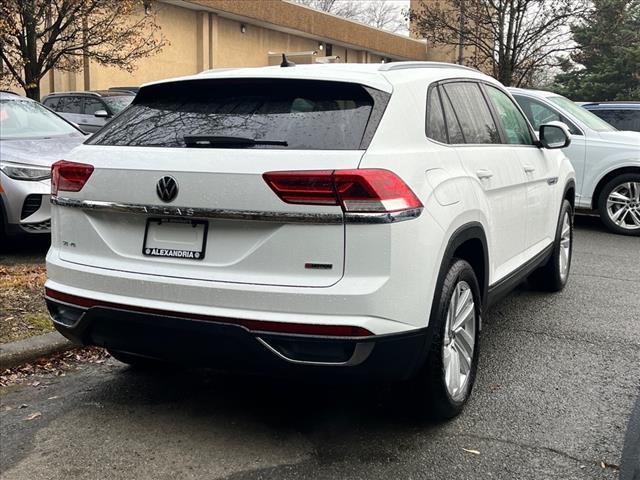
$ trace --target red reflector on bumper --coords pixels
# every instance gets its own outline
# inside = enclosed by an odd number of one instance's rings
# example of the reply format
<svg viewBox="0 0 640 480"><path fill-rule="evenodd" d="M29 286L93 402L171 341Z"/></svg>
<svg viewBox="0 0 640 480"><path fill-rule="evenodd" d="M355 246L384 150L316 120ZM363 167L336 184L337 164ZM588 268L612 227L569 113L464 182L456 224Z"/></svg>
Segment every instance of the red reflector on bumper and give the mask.
<svg viewBox="0 0 640 480"><path fill-rule="evenodd" d="M278 322L221 317L179 312L120 304L81 297L60 292L45 287L45 294L48 298L72 305L86 308L101 307L140 313L205 321L241 326L253 332L260 332L339 337L366 337L374 335L369 330L356 326L307 324Z"/></svg>

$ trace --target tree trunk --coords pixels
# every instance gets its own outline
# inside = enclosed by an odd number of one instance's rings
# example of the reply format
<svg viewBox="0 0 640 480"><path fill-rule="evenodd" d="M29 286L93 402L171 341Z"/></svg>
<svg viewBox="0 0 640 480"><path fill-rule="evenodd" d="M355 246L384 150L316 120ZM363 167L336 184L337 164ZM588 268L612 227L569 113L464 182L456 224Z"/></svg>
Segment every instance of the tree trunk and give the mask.
<svg viewBox="0 0 640 480"><path fill-rule="evenodd" d="M24 80L25 84L24 88L27 97L35 100L40 101L40 79L41 77L35 58L29 58L28 63L24 67Z"/></svg>
<svg viewBox="0 0 640 480"><path fill-rule="evenodd" d="M40 101L40 86L38 81L31 81L27 78L27 86L25 87L26 95L27 97L37 101Z"/></svg>
<svg viewBox="0 0 640 480"><path fill-rule="evenodd" d="M498 74L497 78L504 86L513 86L513 71L510 66L506 60L499 61Z"/></svg>
<svg viewBox="0 0 640 480"><path fill-rule="evenodd" d="M459 40L458 51L458 64L463 66L464 62L464 46L465 14L465 6L464 1L461 1L460 6L460 20L459 24L460 24Z"/></svg>
<svg viewBox="0 0 640 480"><path fill-rule="evenodd" d="M25 92L28 98L40 101L40 80L41 76L40 67L38 64L37 41L36 26L37 22L34 16L36 9L35 1L31 0L24 8L23 15L23 19L25 38L25 44L22 53L25 60L24 70Z"/></svg>

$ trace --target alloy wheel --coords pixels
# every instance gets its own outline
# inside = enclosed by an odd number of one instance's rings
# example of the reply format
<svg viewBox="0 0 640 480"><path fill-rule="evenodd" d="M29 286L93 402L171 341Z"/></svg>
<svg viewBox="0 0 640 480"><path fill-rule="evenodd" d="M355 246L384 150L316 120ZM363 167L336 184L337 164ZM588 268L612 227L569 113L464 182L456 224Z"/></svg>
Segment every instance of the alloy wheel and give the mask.
<svg viewBox="0 0 640 480"><path fill-rule="evenodd" d="M465 281L459 281L452 294L446 318L444 341L442 354L446 387L451 398L456 401L463 400L466 394L474 359L474 353L476 333L476 311L472 291L469 284Z"/></svg>
<svg viewBox="0 0 640 480"><path fill-rule="evenodd" d="M559 266L560 276L563 282L566 280L570 264L571 246L571 221L569 212L566 212L564 216L560 238L559 259Z"/></svg>
<svg viewBox="0 0 640 480"><path fill-rule="evenodd" d="M640 229L640 182L626 182L617 186L612 190L607 198L606 205L607 213L612 222L618 226L626 230L635 230Z"/></svg>

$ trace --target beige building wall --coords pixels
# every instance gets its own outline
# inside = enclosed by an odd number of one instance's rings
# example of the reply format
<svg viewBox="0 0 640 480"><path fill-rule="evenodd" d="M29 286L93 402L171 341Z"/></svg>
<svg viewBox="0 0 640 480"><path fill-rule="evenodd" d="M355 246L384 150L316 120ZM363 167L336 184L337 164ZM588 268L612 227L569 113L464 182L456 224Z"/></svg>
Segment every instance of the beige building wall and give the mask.
<svg viewBox="0 0 640 480"><path fill-rule="evenodd" d="M136 86L149 82L173 77L193 74L211 68L264 66L269 64L269 53L296 52L316 52L319 58L327 53L318 46L332 43L332 56L339 56L341 62L382 62L385 58L427 60L424 42L392 34L280 0L194 0L190 2L156 1L151 4L162 32L169 43L158 54L138 61L133 72L103 66L91 60L87 76L85 72L71 73L55 71L41 81L41 92L43 96L52 91L98 90L116 86ZM144 15L142 4L138 15ZM275 25L276 18L283 21Z"/></svg>
<svg viewBox="0 0 640 480"><path fill-rule="evenodd" d="M264 66L268 64L268 52L287 52L318 51L318 41L289 34L217 16L217 32L216 45L213 68L220 67L249 67ZM240 30L244 24L245 34Z"/></svg>
<svg viewBox="0 0 640 480"><path fill-rule="evenodd" d="M90 89L95 90L108 88L114 86L136 86L143 83L166 78L196 73L202 69L198 69L197 60L197 21L199 12L166 4L158 4L156 12L163 33L171 43L156 55L139 60L136 65L136 69L132 73L116 68L102 66L91 60L89 68ZM84 72L72 73L55 71L54 76L54 91L84 90ZM41 83L41 90L42 96L50 92L52 87L49 79L45 78ZM140 15L144 14L141 7Z"/></svg>

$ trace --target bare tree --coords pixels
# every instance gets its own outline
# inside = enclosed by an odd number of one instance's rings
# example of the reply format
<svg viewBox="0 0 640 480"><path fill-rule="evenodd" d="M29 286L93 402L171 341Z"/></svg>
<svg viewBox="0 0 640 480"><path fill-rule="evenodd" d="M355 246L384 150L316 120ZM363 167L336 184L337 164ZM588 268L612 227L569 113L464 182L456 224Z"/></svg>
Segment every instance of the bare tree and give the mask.
<svg viewBox="0 0 640 480"><path fill-rule="evenodd" d="M365 23L374 27L398 33L401 32L407 32L407 23L400 5L387 1L370 1L363 9L361 16L361 20Z"/></svg>
<svg viewBox="0 0 640 480"><path fill-rule="evenodd" d="M2 83L7 84L14 82L22 86L29 98L40 99L40 80L53 68L74 72L88 67L89 59L103 65L112 66L132 71L137 60L158 52L166 42L153 15L147 14L151 1L129 0L3 0L0 9L0 52Z"/></svg>
<svg viewBox="0 0 640 480"><path fill-rule="evenodd" d="M365 2L349 0L294 0L295 2L323 12L330 13L341 17L356 20L360 20L362 15Z"/></svg>
<svg viewBox="0 0 640 480"><path fill-rule="evenodd" d="M562 56L574 48L568 24L588 11L587 0L451 0L447 2L423 1L418 8L410 10L409 17L413 28L417 34L427 39L435 46L458 47L460 62L479 68L489 69L494 77L506 85L520 85L532 76L533 71L554 67L560 63ZM476 55L464 56L468 49L475 51Z"/></svg>
<svg viewBox="0 0 640 480"><path fill-rule="evenodd" d="M387 0L293 0L297 3L322 11L353 20L359 21L374 27L394 32L408 32L407 25L405 16L400 5L394 2Z"/></svg>

